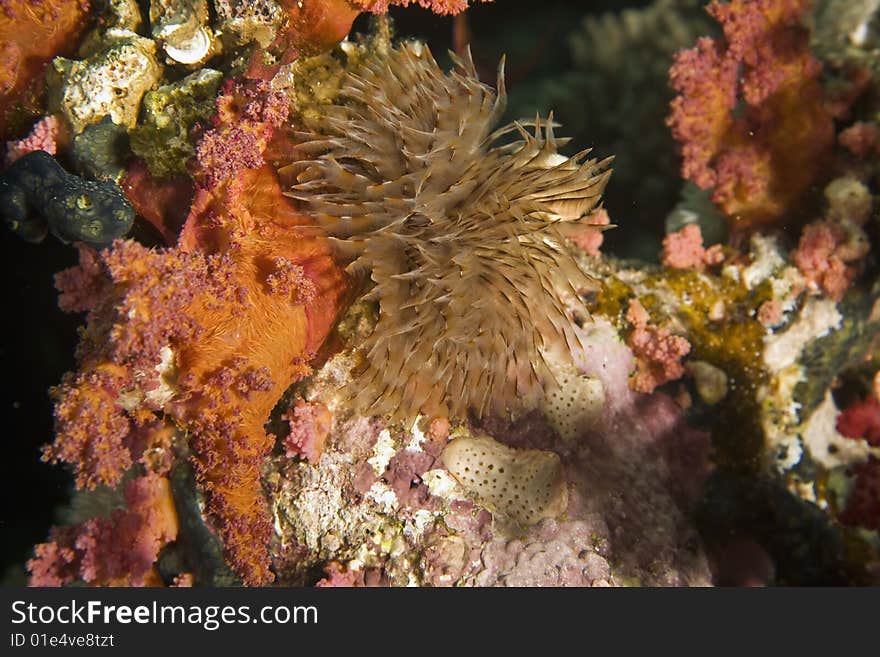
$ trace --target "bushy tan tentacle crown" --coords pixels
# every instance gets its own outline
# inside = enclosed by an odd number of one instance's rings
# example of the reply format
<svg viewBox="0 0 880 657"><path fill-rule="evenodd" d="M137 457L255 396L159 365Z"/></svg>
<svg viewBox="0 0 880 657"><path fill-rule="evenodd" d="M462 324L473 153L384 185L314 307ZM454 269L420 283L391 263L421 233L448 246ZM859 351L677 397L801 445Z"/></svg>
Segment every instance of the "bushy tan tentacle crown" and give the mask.
<svg viewBox="0 0 880 657"><path fill-rule="evenodd" d="M471 58L455 59L456 70L444 74L424 44L406 43L350 72L333 107L311 127L315 132L299 135L301 160L291 165L297 181L290 194L305 203L338 245L351 273L369 273L375 285L368 295L379 302L379 320L363 346L365 364L349 390L356 407L365 412L410 420L417 414L458 417L514 408L555 382L545 358L551 343L572 348L579 345L563 297L576 299L593 285L567 250L561 229L565 223L578 222L596 207L610 173L609 160L586 159L588 150L569 158L556 152L567 140L555 139L552 119L516 122L495 129L507 104L501 61L496 92L479 81ZM519 139L503 141L513 132Z"/></svg>

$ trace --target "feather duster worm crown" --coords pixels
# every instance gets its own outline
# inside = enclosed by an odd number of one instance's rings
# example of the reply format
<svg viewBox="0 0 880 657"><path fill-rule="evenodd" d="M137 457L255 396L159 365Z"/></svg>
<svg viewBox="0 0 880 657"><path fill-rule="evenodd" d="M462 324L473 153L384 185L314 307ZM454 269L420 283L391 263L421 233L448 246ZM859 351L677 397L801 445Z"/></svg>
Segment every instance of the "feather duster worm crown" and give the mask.
<svg viewBox="0 0 880 657"><path fill-rule="evenodd" d="M375 285L367 296L379 301L379 317L373 333L362 346L366 365L356 375L349 392L354 405L362 411L404 420L418 415L464 417L470 408L478 414L515 408L556 382L546 360L551 345L579 346L562 295L574 298L593 285L566 249L562 229L594 209L610 174L609 161L584 160L589 150L568 158L558 154L552 119L516 122L494 130L506 106L501 60L497 93L479 81L471 58L455 59L457 70L444 74L424 44L406 43L348 73L334 106L311 126L315 132L298 136L300 157L286 173L296 176L291 196L307 203L349 262L349 273L370 272ZM501 144L503 136L518 132L519 140Z"/></svg>

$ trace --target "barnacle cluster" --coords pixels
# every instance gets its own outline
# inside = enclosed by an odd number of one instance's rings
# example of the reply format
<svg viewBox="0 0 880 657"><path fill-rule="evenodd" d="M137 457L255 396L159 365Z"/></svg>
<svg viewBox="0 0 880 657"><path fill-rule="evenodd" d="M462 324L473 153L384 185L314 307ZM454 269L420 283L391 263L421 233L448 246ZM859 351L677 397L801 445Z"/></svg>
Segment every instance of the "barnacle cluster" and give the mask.
<svg viewBox="0 0 880 657"><path fill-rule="evenodd" d="M609 160L586 159L588 150L569 158L558 153L552 117L496 127L507 102L501 65L497 93L479 81L470 56L455 60L457 69L445 75L426 46L410 42L353 70L342 86L336 104L312 122L313 132L301 134L300 158L281 173L297 177L290 195L307 203L316 219L334 237L340 253L350 259L349 274L369 272L374 286L367 297L379 301L380 316L375 329L362 346L366 362L350 388L355 406L367 412L401 419L416 415L464 417L470 408L478 414L514 408L518 397L533 397L556 384L546 357L554 349L579 345L563 298L576 298L593 285L566 250L564 231L595 208L610 174ZM520 138L505 143L503 137L513 134Z"/></svg>

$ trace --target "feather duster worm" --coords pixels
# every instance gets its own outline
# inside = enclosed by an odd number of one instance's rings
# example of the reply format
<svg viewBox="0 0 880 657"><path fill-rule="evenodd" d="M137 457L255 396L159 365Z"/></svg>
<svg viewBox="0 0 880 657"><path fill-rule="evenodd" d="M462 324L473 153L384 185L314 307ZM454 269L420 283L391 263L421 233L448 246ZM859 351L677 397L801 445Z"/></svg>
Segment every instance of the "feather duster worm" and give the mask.
<svg viewBox="0 0 880 657"><path fill-rule="evenodd" d="M403 420L420 412L429 416L463 416L470 409L479 414L513 408L519 398L532 399L555 381L544 357L555 345L579 346L562 295L576 298L592 284L565 248L564 231L595 208L609 176L609 160L585 159L588 149L570 158L558 154L552 119L511 123L495 130L506 104L501 62L497 93L479 81L471 58L455 59L458 69L445 75L425 46L411 42L350 72L333 107L316 120L312 133L298 135L301 160L281 169L282 176L294 181L291 196L309 204L316 219L334 239L340 253L350 259L349 273L370 272L375 285L367 296L379 301L380 315L375 330L363 345L365 364L351 385L352 402L363 411ZM503 144L502 137L518 132L520 139Z"/></svg>

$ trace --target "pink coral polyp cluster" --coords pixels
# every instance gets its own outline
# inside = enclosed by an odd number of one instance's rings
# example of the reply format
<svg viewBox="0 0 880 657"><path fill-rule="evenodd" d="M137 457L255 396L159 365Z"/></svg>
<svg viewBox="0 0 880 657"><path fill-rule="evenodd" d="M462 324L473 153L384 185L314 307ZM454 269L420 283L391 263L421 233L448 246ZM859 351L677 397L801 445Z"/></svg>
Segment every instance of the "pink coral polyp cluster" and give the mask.
<svg viewBox="0 0 880 657"><path fill-rule="evenodd" d="M367 11L378 14L383 14L387 13L390 6L399 6L406 7L412 5L417 5L429 10L437 14L444 15L457 14L468 8L469 0L350 0L356 5ZM490 2L493 0L479 0L483 2Z"/></svg>
<svg viewBox="0 0 880 657"><path fill-rule="evenodd" d="M676 269L694 269L698 271L704 271L706 267L716 265L723 261L724 256L721 245L714 245L706 249L703 244L703 240L700 228L697 224L689 224L678 231L668 234L663 241L663 249L661 259L663 265Z"/></svg>
<svg viewBox="0 0 880 657"><path fill-rule="evenodd" d="M725 39L701 38L695 48L679 53L670 72L670 82L679 95L673 100L669 124L683 154L682 175L704 189L713 189L712 199L728 216L734 230L743 230L778 221L791 212L828 160L835 133L819 80L820 66L809 50L809 32L801 23L809 8L808 0L733 0L726 4L715 0L706 9L721 24Z"/></svg>
<svg viewBox="0 0 880 657"><path fill-rule="evenodd" d="M859 231L847 224L830 221L819 221L806 226L801 236L798 247L792 254L792 260L814 290L820 291L835 301L841 300L858 272L857 264L867 253L869 246Z"/></svg>
<svg viewBox="0 0 880 657"><path fill-rule="evenodd" d="M30 152L41 150L53 155L57 152L58 144L65 136L65 131L57 116L51 115L42 118L35 124L28 135L22 139L8 142L6 146L6 154L5 163L9 165Z"/></svg>
<svg viewBox="0 0 880 657"><path fill-rule="evenodd" d="M217 101L217 113L213 119L213 128L205 132L197 146L197 157L202 185L208 189L212 189L224 181L231 180L244 169L257 169L265 163L263 154L275 129L283 124L289 111L289 102L283 94L272 90L269 83L263 80L246 82L228 82Z"/></svg>
<svg viewBox="0 0 880 657"><path fill-rule="evenodd" d="M638 392L651 393L659 386L682 377L685 371L680 360L690 352L691 346L686 338L674 335L667 329L650 324L650 319L647 312L638 300L631 300L626 317L633 327L627 342L636 358L636 370L629 380L630 388Z"/></svg>
<svg viewBox="0 0 880 657"><path fill-rule="evenodd" d="M177 537L178 523L168 480L156 474L150 473L127 482L124 492L126 508L114 509L108 517L96 517L74 526L53 529L50 542L35 546L35 557L27 563L31 586L59 586L79 581L98 586L140 586L161 583L153 567L160 550Z"/></svg>
<svg viewBox="0 0 880 657"><path fill-rule="evenodd" d="M289 434L285 438L283 442L288 457L300 457L312 464L317 463L323 451L332 426L332 414L326 406L318 402L310 403L300 399L295 404L283 417L289 424Z"/></svg>

